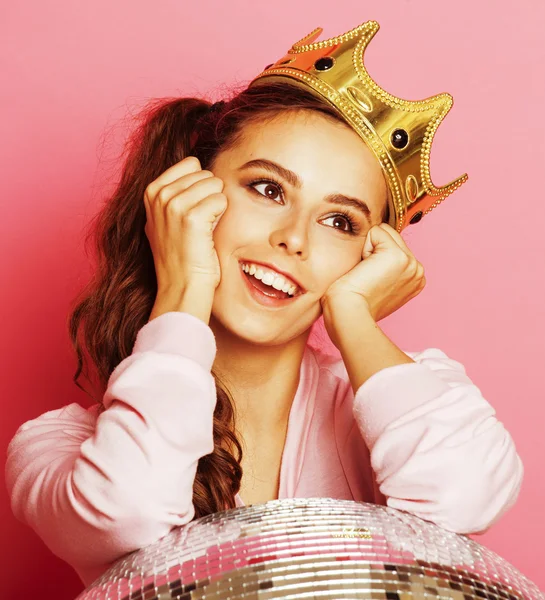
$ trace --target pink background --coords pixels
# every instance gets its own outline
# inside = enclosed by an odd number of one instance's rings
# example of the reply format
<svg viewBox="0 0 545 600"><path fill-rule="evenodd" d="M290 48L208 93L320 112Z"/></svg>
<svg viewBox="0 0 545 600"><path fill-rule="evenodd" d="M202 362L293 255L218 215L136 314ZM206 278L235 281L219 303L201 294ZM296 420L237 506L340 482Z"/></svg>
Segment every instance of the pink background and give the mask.
<svg viewBox="0 0 545 600"><path fill-rule="evenodd" d="M55 2L4 3L0 27L1 94L0 159L2 210L0 245L2 337L0 385L4 408L0 433L3 452L19 424L44 412L76 401L88 407L88 398L71 382L75 367L66 327L69 303L90 272L83 246L83 227L94 214L116 175L116 158L130 117L148 98L169 95L204 95L217 100L230 84L244 82L283 55L292 44L319 25L327 37L337 35L371 18L382 25L367 52L367 67L377 82L393 94L415 100L448 90L455 98L454 106L437 133L432 159L432 179L439 186L468 171L470 181L415 227L403 232L406 242L426 268L427 289L380 325L404 351L436 346L462 363L511 433L525 465L526 475L517 505L487 534L477 538L545 589L542 541L545 537L543 460L545 452L543 391L545 256L542 174L545 160L544 7L542 0L520 0L515 3L419 0L309 2L244 0L187 2L138 0L78 2L59 0ZM83 588L72 568L49 552L32 530L13 519L6 494L0 494L2 533L2 594L35 595L37 580L58 600L74 598Z"/></svg>

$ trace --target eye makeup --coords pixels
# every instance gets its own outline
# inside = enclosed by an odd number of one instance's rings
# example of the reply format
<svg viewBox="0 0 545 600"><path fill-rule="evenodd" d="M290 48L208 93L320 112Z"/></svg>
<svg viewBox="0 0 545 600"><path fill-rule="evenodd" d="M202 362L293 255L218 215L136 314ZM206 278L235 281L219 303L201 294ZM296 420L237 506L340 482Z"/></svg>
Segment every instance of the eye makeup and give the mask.
<svg viewBox="0 0 545 600"><path fill-rule="evenodd" d="M357 236L361 231L361 227L356 218L348 210L339 209L337 212L325 218L327 219L336 218L341 218L347 223L350 228L349 230L332 227L332 228L348 235ZM281 183L272 177L267 178L260 178L249 181L245 186L249 189L251 193L278 203L276 199L268 196L258 191L254 186L261 184L268 184L277 188L283 200L285 193L284 189Z"/></svg>

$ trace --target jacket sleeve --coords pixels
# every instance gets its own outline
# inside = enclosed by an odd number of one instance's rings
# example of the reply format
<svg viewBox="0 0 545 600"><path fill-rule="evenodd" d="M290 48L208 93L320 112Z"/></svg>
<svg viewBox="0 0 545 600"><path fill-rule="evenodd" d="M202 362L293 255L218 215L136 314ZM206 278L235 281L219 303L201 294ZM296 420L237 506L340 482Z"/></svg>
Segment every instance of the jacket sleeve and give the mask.
<svg viewBox="0 0 545 600"><path fill-rule="evenodd" d="M380 492L384 495L388 506L408 512L459 534L483 533L514 505L519 493L523 476L523 466L510 435L495 416L495 411L467 375L464 366L436 348L430 348L418 353L407 353L416 362L389 367L376 373L360 386L354 398L353 413L361 433L370 451L371 463Z"/></svg>
<svg viewBox="0 0 545 600"><path fill-rule="evenodd" d="M193 517L192 488L199 458L213 451L213 414L216 402L215 381L210 372L216 350L213 332L201 321L188 313L168 312L145 324L138 333L132 353L121 362L111 374L103 400L106 410L96 418L96 405L87 411L76 403L48 412L21 425L7 448L6 481L14 516L34 529L53 553L73 566L82 567L108 563L164 537L172 528L189 522Z"/></svg>

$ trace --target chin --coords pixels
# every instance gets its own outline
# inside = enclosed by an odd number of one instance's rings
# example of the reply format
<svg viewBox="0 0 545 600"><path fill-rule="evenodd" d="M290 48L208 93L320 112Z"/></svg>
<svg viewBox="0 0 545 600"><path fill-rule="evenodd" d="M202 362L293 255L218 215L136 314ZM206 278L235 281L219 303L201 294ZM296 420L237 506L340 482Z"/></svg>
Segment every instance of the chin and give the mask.
<svg viewBox="0 0 545 600"><path fill-rule="evenodd" d="M295 323L288 323L285 318L269 313L252 311L241 305L236 306L233 300L223 304L219 298L214 300L210 324L214 332L233 336L249 344L254 344L258 346L276 346L285 344L302 335L309 330L320 315L319 311L320 305L318 307L316 318L310 319L304 325L300 316Z"/></svg>
<svg viewBox="0 0 545 600"><path fill-rule="evenodd" d="M307 306L302 296L294 302L303 302L304 306L269 307L260 305L249 293L242 278L242 273L237 264L236 277L223 277L215 291L210 324L213 329L218 327L247 342L262 345L279 345L298 337L308 330L321 315L321 305L319 301L312 307ZM222 267L222 273L230 273L230 270Z"/></svg>
<svg viewBox="0 0 545 600"><path fill-rule="evenodd" d="M250 314L248 310L235 310L232 300L227 307L223 306L218 302L214 301L210 323L213 330L219 326L223 331L222 333L227 333L231 335L247 342L259 345L277 345L288 340L279 338L285 338L285 328L280 319L275 319L270 316L264 315L262 319L258 315Z"/></svg>

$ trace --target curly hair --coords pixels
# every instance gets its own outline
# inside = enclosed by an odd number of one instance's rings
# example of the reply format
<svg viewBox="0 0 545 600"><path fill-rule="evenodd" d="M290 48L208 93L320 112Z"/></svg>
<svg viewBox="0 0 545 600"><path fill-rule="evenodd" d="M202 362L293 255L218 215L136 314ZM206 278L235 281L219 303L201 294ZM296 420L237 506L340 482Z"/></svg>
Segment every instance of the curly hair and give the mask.
<svg viewBox="0 0 545 600"><path fill-rule="evenodd" d="M320 112L328 118L344 122L336 110L311 92L279 81L247 87L210 111L211 103L204 99L189 97L152 100L137 116L137 122L124 147L121 174L115 189L89 224L84 245L92 241L96 266L89 281L73 301L68 319L69 336L77 357L77 369L73 378L75 384L99 404L99 412L105 411L102 399L112 372L121 361L131 354L138 332L148 321L157 293L157 283L152 253L145 231L146 215L143 199L146 187L166 169L190 155L198 157L203 169L211 169L218 153L233 147L240 141L245 125L272 119L283 111L311 110ZM213 420L214 451L199 460L193 487L194 518L234 507L242 476L242 448L236 434L234 405L229 391L212 370L216 386L217 400ZM93 371L94 367L96 397L79 384L78 379L82 374L93 387ZM383 221L388 221L388 207L387 202Z"/></svg>

